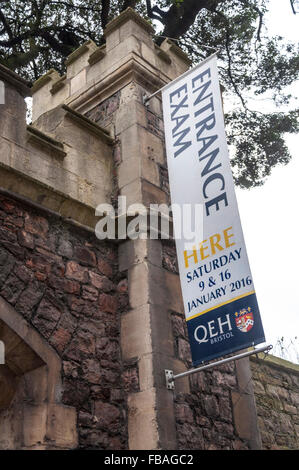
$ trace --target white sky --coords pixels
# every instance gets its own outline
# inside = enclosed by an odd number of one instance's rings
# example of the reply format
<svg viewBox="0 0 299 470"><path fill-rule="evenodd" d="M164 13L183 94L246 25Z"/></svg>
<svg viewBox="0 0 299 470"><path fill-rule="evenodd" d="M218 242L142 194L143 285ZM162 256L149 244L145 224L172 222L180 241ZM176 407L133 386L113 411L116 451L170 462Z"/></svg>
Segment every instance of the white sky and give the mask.
<svg viewBox="0 0 299 470"><path fill-rule="evenodd" d="M298 135L288 135L287 140L292 157L292 161L286 166L277 167L262 187L249 190L236 189L237 196L247 250L254 283L264 327L267 343L276 344L278 338L284 337L288 339L286 343L288 345L290 338L299 337L299 251L298 247L299 237L299 213L298 209L299 197L299 140ZM270 32L298 42L299 14L293 16L289 1L271 0L270 13L268 17L268 24ZM299 88L298 83L291 88L293 94L299 97ZM288 358L295 361L297 357L293 355Z"/></svg>

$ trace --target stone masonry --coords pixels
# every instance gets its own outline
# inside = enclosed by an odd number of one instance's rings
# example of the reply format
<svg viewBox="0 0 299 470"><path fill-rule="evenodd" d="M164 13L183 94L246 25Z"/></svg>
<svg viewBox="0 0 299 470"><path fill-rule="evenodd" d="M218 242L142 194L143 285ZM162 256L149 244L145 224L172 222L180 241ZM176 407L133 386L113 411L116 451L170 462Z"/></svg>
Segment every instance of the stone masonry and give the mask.
<svg viewBox="0 0 299 470"><path fill-rule="evenodd" d="M66 74L61 76L54 70L49 71L29 88L26 82L8 69L0 66L0 79L5 85L5 104L0 106L0 339L5 343L6 363L0 366L0 448L9 449L191 449L225 449L294 448L296 444L298 384L297 372L274 368L271 362L243 360L176 381L174 391L166 390L164 369L172 369L176 374L191 368L190 351L185 324L174 240L98 240L94 233L99 217L95 211L99 204L112 204L116 209L119 196L126 196L128 205L139 202L145 206L170 202L161 101L157 94L145 107L143 97L156 91L186 71L190 65L189 58L171 41L166 38L160 47L154 44L152 26L130 8L108 24L105 32L106 44L100 47L89 40L70 55L66 62ZM27 126L24 98L33 94L33 123ZM279 424L280 430L275 440L266 430Z"/></svg>
<svg viewBox="0 0 299 470"><path fill-rule="evenodd" d="M253 375L254 390L256 399L259 427L261 434L263 448L272 450L289 449L299 449L299 395L298 391L299 379L299 366L284 360L271 356L265 360L259 359L252 359L251 363L251 367Z"/></svg>

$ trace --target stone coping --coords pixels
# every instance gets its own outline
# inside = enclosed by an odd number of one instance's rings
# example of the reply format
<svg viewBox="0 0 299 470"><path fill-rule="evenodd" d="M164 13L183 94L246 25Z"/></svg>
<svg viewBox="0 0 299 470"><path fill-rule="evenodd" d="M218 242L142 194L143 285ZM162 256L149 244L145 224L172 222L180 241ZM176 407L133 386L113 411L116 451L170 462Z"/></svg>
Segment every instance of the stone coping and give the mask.
<svg viewBox="0 0 299 470"><path fill-rule="evenodd" d="M93 51L91 50L95 51L97 49L97 45L91 40L89 40L84 43L78 48L70 54L67 58L65 62L66 66L68 66L76 60L82 55L90 50Z"/></svg>
<svg viewBox="0 0 299 470"><path fill-rule="evenodd" d="M106 54L106 49L105 45L98 47L90 56L88 60L89 64L92 65L104 58Z"/></svg>
<svg viewBox="0 0 299 470"><path fill-rule="evenodd" d="M53 95L59 91L59 90L65 86L66 81L67 77L66 74L65 74L55 82L50 90L50 93Z"/></svg>
<svg viewBox="0 0 299 470"><path fill-rule="evenodd" d="M63 144L52 137L42 132L38 129L33 126L29 125L27 125L27 130L29 138L34 140L39 143L46 146L49 150L52 150L61 157L63 158L67 155L65 151L64 152L64 148Z"/></svg>
<svg viewBox="0 0 299 470"><path fill-rule="evenodd" d="M157 54L162 60L168 64L171 64L171 57L170 59L169 54L162 49L161 48L161 47L156 44L155 45L155 49L157 53Z"/></svg>
<svg viewBox="0 0 299 470"><path fill-rule="evenodd" d="M299 365L289 361L273 355L269 354L268 353L265 358L263 353L259 353L261 354L257 354L258 358L252 356L251 359L254 362L259 362L261 361L267 364L267 365L282 369L286 369L294 373L299 374Z"/></svg>
<svg viewBox="0 0 299 470"><path fill-rule="evenodd" d="M56 78L56 80L59 76L58 72L54 69L51 69L43 75L33 83L32 89L32 93L34 93L44 86L46 84L52 80L54 75Z"/></svg>
<svg viewBox="0 0 299 470"><path fill-rule="evenodd" d="M116 29L118 28L124 23L130 20L131 20L135 21L138 25L145 29L149 34L154 34L155 32L154 28L152 27L150 23L139 15L136 11L129 7L125 10L118 16L109 22L105 29L104 34L105 37Z"/></svg>
<svg viewBox="0 0 299 470"><path fill-rule="evenodd" d="M6 67L0 64L0 79L1 79L9 83L19 91L20 91L24 98L25 97L31 96L30 83L26 80L21 77L13 71Z"/></svg>
<svg viewBox="0 0 299 470"><path fill-rule="evenodd" d="M91 132L105 140L105 141L108 145L112 145L114 143L114 139L112 138L107 130L101 127L93 121L92 121L82 114L76 111L72 108L68 106L65 104L63 104L62 107L66 112L68 116L69 117Z"/></svg>
<svg viewBox="0 0 299 470"><path fill-rule="evenodd" d="M192 63L192 61L184 51L179 47L171 40L169 39L164 40L170 45L170 50L174 53L182 60L190 66Z"/></svg>

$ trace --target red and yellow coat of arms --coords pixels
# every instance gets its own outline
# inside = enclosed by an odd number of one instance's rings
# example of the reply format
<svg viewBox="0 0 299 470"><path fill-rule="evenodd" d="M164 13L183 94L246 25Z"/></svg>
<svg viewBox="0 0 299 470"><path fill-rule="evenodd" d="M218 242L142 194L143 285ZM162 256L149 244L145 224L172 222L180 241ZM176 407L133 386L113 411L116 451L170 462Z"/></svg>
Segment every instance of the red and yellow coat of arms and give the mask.
<svg viewBox="0 0 299 470"><path fill-rule="evenodd" d="M244 308L238 312L235 313L235 319L236 325L239 330L244 333L246 333L251 330L252 326L253 328L254 320L253 313L250 307L246 308Z"/></svg>

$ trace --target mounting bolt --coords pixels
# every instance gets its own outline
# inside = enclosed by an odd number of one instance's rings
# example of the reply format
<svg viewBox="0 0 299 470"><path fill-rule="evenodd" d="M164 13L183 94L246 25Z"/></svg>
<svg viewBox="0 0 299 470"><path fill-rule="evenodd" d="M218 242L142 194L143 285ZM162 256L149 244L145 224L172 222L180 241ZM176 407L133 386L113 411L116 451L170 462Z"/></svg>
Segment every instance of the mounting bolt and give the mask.
<svg viewBox="0 0 299 470"><path fill-rule="evenodd" d="M149 105L149 101L148 96L147 94L143 94L143 97L142 98L144 106L148 107Z"/></svg>
<svg viewBox="0 0 299 470"><path fill-rule="evenodd" d="M165 370L166 384L167 389L170 390L174 390L174 386L173 371L171 370Z"/></svg>

